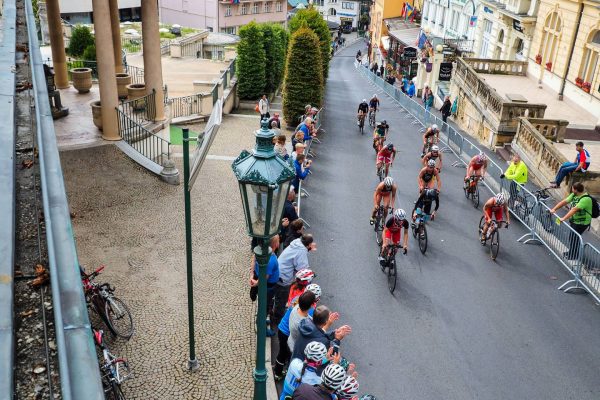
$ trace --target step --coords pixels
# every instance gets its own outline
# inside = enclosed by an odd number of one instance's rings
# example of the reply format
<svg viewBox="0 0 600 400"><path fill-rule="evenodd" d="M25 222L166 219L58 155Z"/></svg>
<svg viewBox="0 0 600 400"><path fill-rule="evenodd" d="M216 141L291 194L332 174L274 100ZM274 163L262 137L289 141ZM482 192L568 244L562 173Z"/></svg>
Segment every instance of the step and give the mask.
<svg viewBox="0 0 600 400"><path fill-rule="evenodd" d="M495 151L502 159L506 161L510 161L512 157L512 149L510 145L506 145L501 147L496 147Z"/></svg>

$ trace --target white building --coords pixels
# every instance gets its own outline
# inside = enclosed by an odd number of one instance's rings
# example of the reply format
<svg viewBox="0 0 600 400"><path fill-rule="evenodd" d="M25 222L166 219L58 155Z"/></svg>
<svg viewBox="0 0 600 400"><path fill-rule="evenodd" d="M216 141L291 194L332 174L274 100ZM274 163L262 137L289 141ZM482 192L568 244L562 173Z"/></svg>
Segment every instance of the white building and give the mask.
<svg viewBox="0 0 600 400"><path fill-rule="evenodd" d="M424 0L423 5L422 20L421 24L423 28L428 29L435 36L446 39L450 39L473 42L475 38L478 12L481 6L478 0Z"/></svg>
<svg viewBox="0 0 600 400"><path fill-rule="evenodd" d="M357 29L360 12L360 5L359 1L353 0L313 0L313 6L322 14L324 19L328 21L337 23L343 26L350 25L355 30Z"/></svg>
<svg viewBox="0 0 600 400"><path fill-rule="evenodd" d="M83 23L86 24L92 23L93 18L92 7L92 0L59 0L60 11L63 19L73 24ZM141 0L119 0L118 2L120 13L120 17L121 21L141 21Z"/></svg>

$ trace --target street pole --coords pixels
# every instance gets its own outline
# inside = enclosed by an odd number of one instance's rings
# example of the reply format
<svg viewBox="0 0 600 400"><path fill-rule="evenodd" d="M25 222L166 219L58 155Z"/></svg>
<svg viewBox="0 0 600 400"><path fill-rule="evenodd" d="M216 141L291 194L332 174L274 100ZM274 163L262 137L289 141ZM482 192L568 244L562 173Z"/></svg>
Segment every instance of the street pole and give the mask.
<svg viewBox="0 0 600 400"><path fill-rule="evenodd" d="M187 280L188 312L189 342L189 356L188 365L189 369L193 371L199 368L198 360L196 359L195 348L194 314L193 291L193 274L192 251L191 218L191 203L189 187L190 172L189 161L189 129L183 128L183 158L184 180L185 223L186 249Z"/></svg>
<svg viewBox="0 0 600 400"><path fill-rule="evenodd" d="M256 363L254 371L254 379L255 383L253 400L267 400L266 388L267 372L265 367L266 329L267 303L267 268L270 257L271 251L268 245L269 241L266 239L262 239L260 245L255 247L254 251L259 267L259 276L258 307L256 320L257 330Z"/></svg>

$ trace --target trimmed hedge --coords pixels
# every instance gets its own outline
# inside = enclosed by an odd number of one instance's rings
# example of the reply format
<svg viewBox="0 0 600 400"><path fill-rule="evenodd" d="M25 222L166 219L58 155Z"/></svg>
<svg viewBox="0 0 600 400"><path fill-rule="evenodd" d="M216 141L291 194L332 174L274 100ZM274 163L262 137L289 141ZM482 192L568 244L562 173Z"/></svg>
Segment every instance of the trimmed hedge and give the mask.
<svg viewBox="0 0 600 400"><path fill-rule="evenodd" d="M260 98L264 92L266 81L265 77L266 61L265 51L263 42L264 38L263 32L261 28L256 22L252 21L241 28L239 32L240 41L237 47L237 60L238 94L241 99L247 99L254 100Z"/></svg>
<svg viewBox="0 0 600 400"><path fill-rule="evenodd" d="M319 12L311 6L309 8L299 10L289 22L288 25L291 35L306 24L318 37L320 43L321 55L321 61L324 79L328 78L328 70L331 51L331 46L332 38L328 28L327 23Z"/></svg>

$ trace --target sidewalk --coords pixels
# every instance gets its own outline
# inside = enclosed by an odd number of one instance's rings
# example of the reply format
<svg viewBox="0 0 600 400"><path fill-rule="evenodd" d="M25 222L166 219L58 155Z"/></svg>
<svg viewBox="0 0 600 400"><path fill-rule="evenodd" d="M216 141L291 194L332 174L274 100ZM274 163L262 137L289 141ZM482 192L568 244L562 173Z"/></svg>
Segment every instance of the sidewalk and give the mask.
<svg viewBox="0 0 600 400"><path fill-rule="evenodd" d="M107 267L97 281L112 283L116 288L115 294L124 300L131 310L136 331L128 343L109 341L110 350L129 361L135 377L122 385L127 399L178 399L235 400L252 398L253 386L252 372L254 363L255 343L254 319L256 303L251 302L248 295L248 276L250 248L239 198L238 186L230 167L231 161L244 148L251 149L254 143L255 119L226 117L192 192L192 220L193 230L196 351L201 368L193 373L187 370L188 346L187 303L183 203L183 187L165 184L130 160L113 145L62 152L61 157L64 176L73 215L73 225L80 262L89 270L103 264ZM182 171L181 146L173 146L177 168ZM201 127L190 126L191 130L200 131Z"/></svg>

